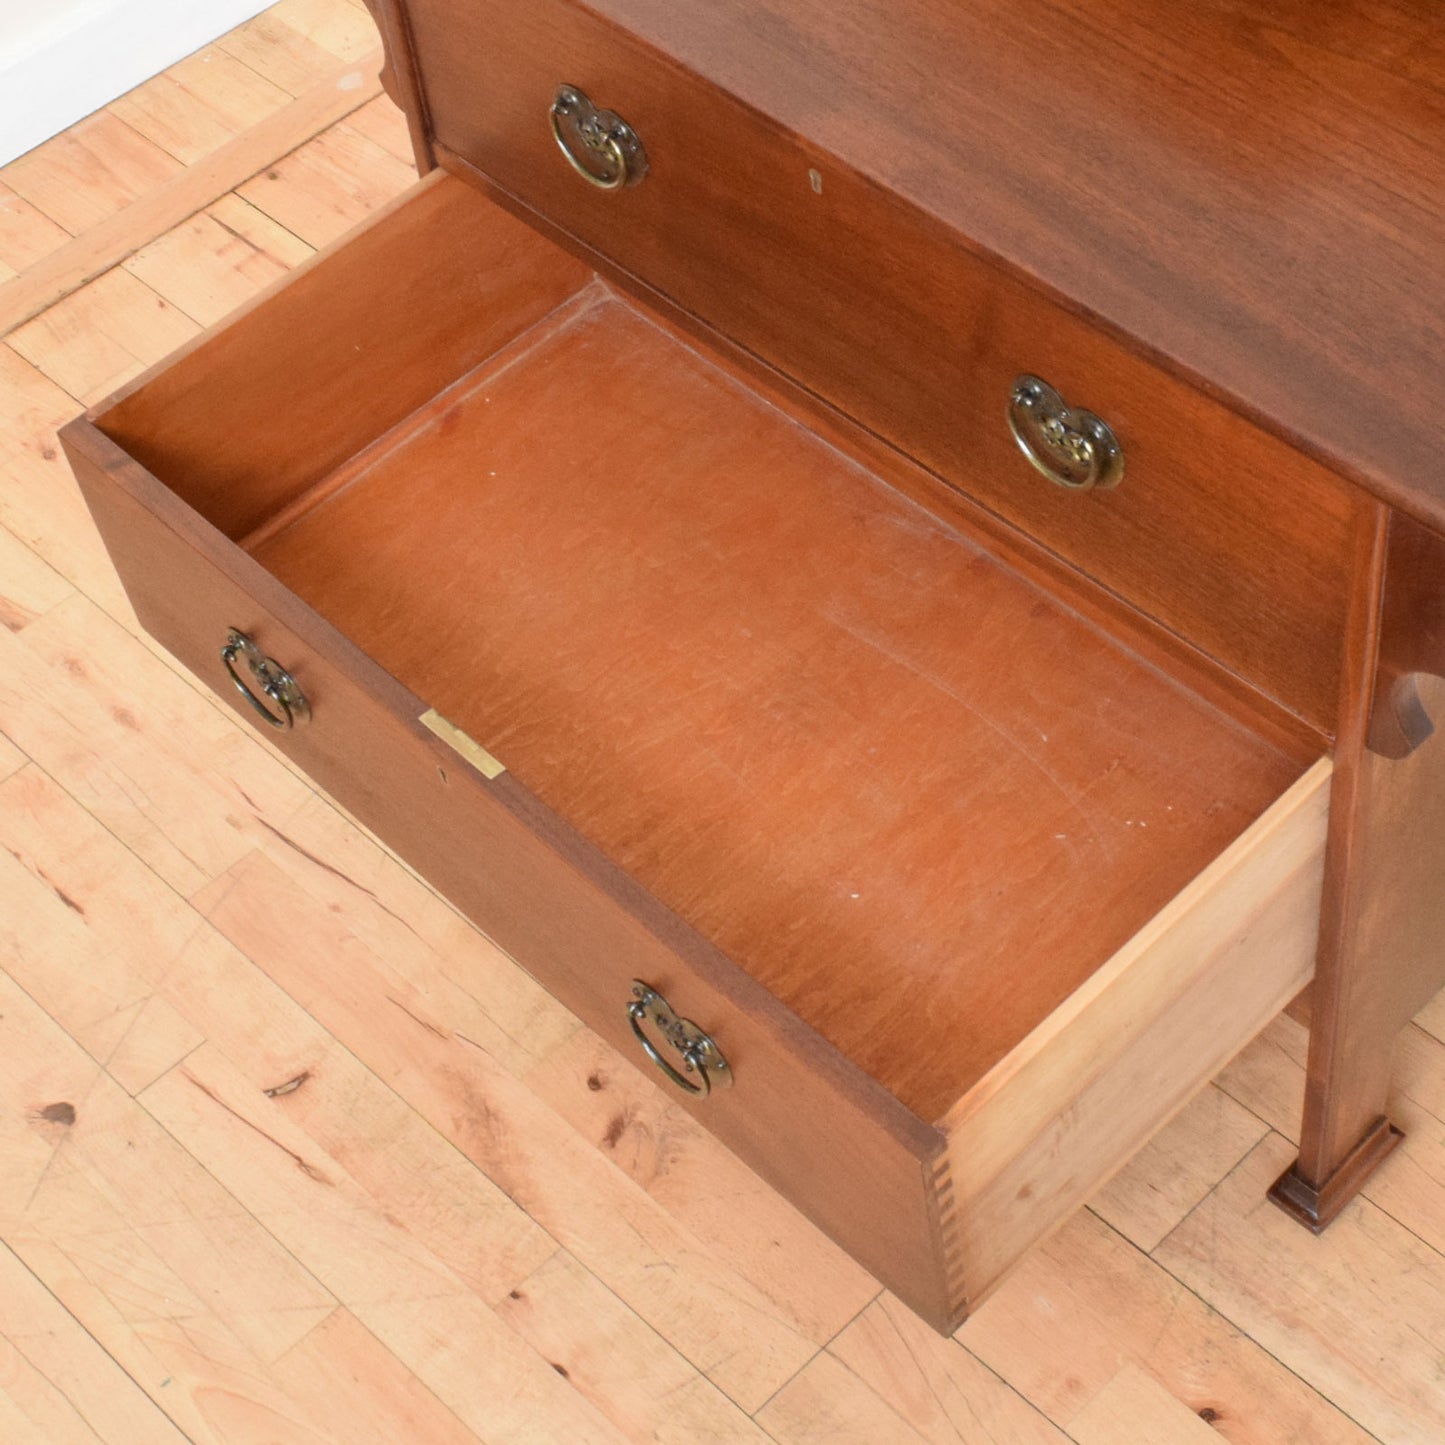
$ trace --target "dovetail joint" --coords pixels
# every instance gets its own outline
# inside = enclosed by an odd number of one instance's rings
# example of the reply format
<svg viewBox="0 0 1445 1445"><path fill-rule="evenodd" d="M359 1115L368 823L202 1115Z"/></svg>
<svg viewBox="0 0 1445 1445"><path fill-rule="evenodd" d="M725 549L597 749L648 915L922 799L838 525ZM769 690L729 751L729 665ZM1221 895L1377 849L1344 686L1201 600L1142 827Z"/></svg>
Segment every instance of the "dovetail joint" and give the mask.
<svg viewBox="0 0 1445 1445"><path fill-rule="evenodd" d="M931 1198L940 1244L945 1290L950 1330L961 1324L968 1314L967 1286L959 1225L960 1218L954 1197L950 1155L946 1148L933 1163L931 1182Z"/></svg>

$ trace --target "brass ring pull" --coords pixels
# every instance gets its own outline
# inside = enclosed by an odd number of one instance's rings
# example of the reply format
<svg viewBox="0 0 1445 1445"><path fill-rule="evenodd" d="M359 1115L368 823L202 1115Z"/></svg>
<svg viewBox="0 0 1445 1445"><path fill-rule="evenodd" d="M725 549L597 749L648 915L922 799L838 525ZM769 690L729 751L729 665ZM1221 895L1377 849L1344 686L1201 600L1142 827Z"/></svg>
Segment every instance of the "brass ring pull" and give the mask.
<svg viewBox="0 0 1445 1445"><path fill-rule="evenodd" d="M597 109L584 93L571 85L562 85L558 90L550 111L552 132L558 146L573 169L594 187L606 191L616 191L641 180L647 169L646 153L639 138L627 123L611 111Z"/></svg>
<svg viewBox="0 0 1445 1445"><path fill-rule="evenodd" d="M244 633L232 627L220 652L221 659L232 681L256 713L273 728L283 730L291 728L298 719L304 721L310 718L309 705L302 690L291 675L262 653ZM235 662L243 657L252 676L259 685L262 693L280 711L273 711L236 671Z"/></svg>
<svg viewBox="0 0 1445 1445"><path fill-rule="evenodd" d="M1058 486L1075 491L1115 488L1123 479L1125 457L1112 429L1092 412L1068 406L1057 391L1036 376L1024 374L1015 381L1008 408L1008 422L1016 443L1032 465Z"/></svg>
<svg viewBox="0 0 1445 1445"><path fill-rule="evenodd" d="M725 1085L731 1082L731 1070L712 1038L690 1021L679 1018L660 994L640 980L634 980L627 1013L634 1034L649 1059L680 1089L696 1098L708 1098L715 1084ZM643 1023L649 1023L658 1030L667 1045L679 1054L682 1066L680 1071L644 1033Z"/></svg>

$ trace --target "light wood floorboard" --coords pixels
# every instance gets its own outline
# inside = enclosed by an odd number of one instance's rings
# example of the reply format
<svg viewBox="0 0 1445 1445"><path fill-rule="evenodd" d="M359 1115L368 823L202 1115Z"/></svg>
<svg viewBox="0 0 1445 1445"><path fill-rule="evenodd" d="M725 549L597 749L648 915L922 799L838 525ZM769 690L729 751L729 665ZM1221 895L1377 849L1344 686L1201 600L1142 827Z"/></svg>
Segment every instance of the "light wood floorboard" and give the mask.
<svg viewBox="0 0 1445 1445"><path fill-rule="evenodd" d="M1429 1004L1399 1046L1397 1114L1408 1141L1325 1238L1313 1240L1263 1203L1264 1186L1289 1157L1303 1090L1304 1031L1282 1017L948 1341L932 1334L611 1048L603 1044L140 632L57 449L55 428L300 263L412 181L406 125L374 83L377 36L359 0L287 0L0 172L0 1441L384 1445L649 1441L802 1445L1199 1445L1439 1445L1445 1429L1445 998Z"/></svg>

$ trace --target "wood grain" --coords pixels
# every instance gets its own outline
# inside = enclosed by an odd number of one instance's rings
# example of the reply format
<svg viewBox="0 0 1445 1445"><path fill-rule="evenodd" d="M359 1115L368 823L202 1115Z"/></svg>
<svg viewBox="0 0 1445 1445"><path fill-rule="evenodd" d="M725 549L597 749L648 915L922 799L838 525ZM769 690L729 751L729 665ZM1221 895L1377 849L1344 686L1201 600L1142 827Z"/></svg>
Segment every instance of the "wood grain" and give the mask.
<svg viewBox="0 0 1445 1445"><path fill-rule="evenodd" d="M291 98L286 92L214 45L185 58L111 103L108 110L188 167L198 163L243 132L249 131L286 105Z"/></svg>
<svg viewBox="0 0 1445 1445"><path fill-rule="evenodd" d="M363 5L354 0L339 5L332 0L279 0L265 14L269 22L285 26L308 42L331 54L353 62L370 54L375 44L375 32Z"/></svg>
<svg viewBox="0 0 1445 1445"><path fill-rule="evenodd" d="M13 963L11 973L123 1087L138 1093L210 1040L250 1080L256 1095L280 1100L281 1117L308 1134L316 1148L348 1173L352 1203L370 1194L377 1211L408 1218L408 1233L488 1300L495 1298L554 1251L555 1246L493 1187L233 948L229 946L59 787L32 768L3 784L0 838L18 866L5 874L3 895L32 926L0 933ZM354 1113L389 1140L386 1152L356 1150ZM116 909L110 900L123 894L133 900L132 911ZM131 924L132 912L144 912L146 927Z"/></svg>
<svg viewBox="0 0 1445 1445"><path fill-rule="evenodd" d="M1203 1090L1090 1199L1090 1209L1143 1251L1150 1252L1268 1132L1268 1123L1220 1088L1212 1086Z"/></svg>
<svg viewBox="0 0 1445 1445"><path fill-rule="evenodd" d="M1414 1024L1402 1030L1392 1054L1395 1067L1392 1090L1388 1102L1389 1115L1406 1131L1406 1138L1384 1167L1364 1180L1359 1192L1391 1217L1410 1220L1416 1233L1438 1251L1445 1252L1445 1095L1437 1081L1445 1067L1445 1043ZM1305 1091L1308 1036L1295 1022L1284 1017L1275 1023L1221 1075L1219 1086L1286 1138L1297 1139Z"/></svg>
<svg viewBox="0 0 1445 1445"><path fill-rule="evenodd" d="M391 1445L399 1438L448 1445L469 1445L488 1438L469 1429L349 1311L339 1308L273 1367L278 1385L296 1402L302 1412L323 1422L324 1438L376 1445ZM228 1421L241 1440L255 1432L251 1421Z"/></svg>
<svg viewBox="0 0 1445 1445"><path fill-rule="evenodd" d="M360 223L367 215L411 186L416 178L414 166L360 131L344 124L330 128L238 187L237 193L266 212L314 247L326 246Z"/></svg>
<svg viewBox="0 0 1445 1445"><path fill-rule="evenodd" d="M380 92L374 74L378 60L345 66L293 101L214 150L196 164L177 171L164 185L139 185L127 204L99 217L75 217L77 227L85 227L75 239L0 287L0 334L10 331L126 258L150 240L216 201L283 153L301 144ZM89 184L79 188L90 195Z"/></svg>
<svg viewBox="0 0 1445 1445"><path fill-rule="evenodd" d="M399 109L389 96L382 95L366 103L347 118L347 129L373 142L391 156L409 166L415 166L407 113ZM423 173L430 168L422 166Z"/></svg>
<svg viewBox="0 0 1445 1445"><path fill-rule="evenodd" d="M39 261L69 239L69 233L0 179L0 276L7 280Z"/></svg>
<svg viewBox="0 0 1445 1445"><path fill-rule="evenodd" d="M405 203L382 210L326 264L303 265L274 297L264 296L106 411L106 429L153 469L167 477L187 476L186 498L217 526L235 537L247 532L586 283L587 271L538 239L460 184L424 182ZM291 368L271 365L281 344L311 380L298 392ZM448 238L436 252L420 237Z"/></svg>
<svg viewBox="0 0 1445 1445"><path fill-rule="evenodd" d="M357 824L344 817L330 801L313 796L278 829L266 829L259 850L332 913L345 915L349 931L421 995L458 1024L464 1034L515 1075L524 1076L555 1056L579 1030L578 1020Z"/></svg>
<svg viewBox="0 0 1445 1445"><path fill-rule="evenodd" d="M776 1305L780 1312L820 1346L835 1337L878 1293L878 1283L690 1115L591 1030L578 1030L523 1076L529 1087L629 1178L683 1223Z"/></svg>
<svg viewBox="0 0 1445 1445"><path fill-rule="evenodd" d="M235 730L210 702L88 599L77 594L15 634L0 630L5 682L0 687L0 726L170 884L186 894L243 856L266 831L265 821L279 827L310 793L307 785L254 741Z"/></svg>
<svg viewBox="0 0 1445 1445"><path fill-rule="evenodd" d="M12 332L7 342L19 354L42 364L47 376L81 402L97 401L195 336L197 324L123 269L109 270Z"/></svg>
<svg viewBox="0 0 1445 1445"><path fill-rule="evenodd" d="M379 1417L355 1434L332 1434L336 1405L331 1403L326 1439L395 1440L413 1417L427 1440L470 1439L415 1381L434 1378L438 1389L470 1403L477 1373L469 1369L467 1392L450 1385L429 1336L403 1306L418 1292L460 1338L481 1319L479 1300L498 1297L556 1249L554 1243L242 957L198 924L194 914L53 784L33 771L7 785L1 837L18 862L0 881L4 915L30 920L24 936L15 936L17 971L30 993L84 1037L112 1074L143 1023L135 1008L103 1010L92 1003L99 993L145 1000L151 988L163 991L167 1007L204 1026L250 1075L244 1088L213 1048L171 1059L172 1078L196 1079L245 1115L277 1146L287 1176L298 1159L310 1166L299 1187L321 1190L305 1212L345 1265L327 1264L348 1298L396 1352L381 1353L376 1338L334 1317L275 1363L271 1379L294 1400L325 1404L320 1381L341 1371L317 1336L328 1332L347 1342L342 1360L366 1376L366 1399L355 1404L359 1421L370 1408ZM581 1439L609 1439L585 1413L570 1418L565 1386L535 1358L531 1364L490 1327L494 1337L481 1356L508 1362L513 1372L495 1388L510 1391L517 1369L532 1370L553 1404L518 1402L549 1418L568 1419ZM159 1104L169 1084L150 1089L145 1105L183 1133L218 1132L209 1126L183 1127ZM126 895L153 927L140 934L107 900ZM370 1150L357 1132L358 1116L391 1141L385 1151ZM244 1410L226 1420L247 1438L257 1422ZM87 955L106 961L101 978L82 967ZM67 943L42 926L47 918L74 937ZM473 1419L491 1440L494 1414ZM29 873L32 898L14 891ZM255 1169L248 1174L248 1197L256 1201ZM345 1245L357 1230L364 1236L354 1250Z"/></svg>
<svg viewBox="0 0 1445 1445"><path fill-rule="evenodd" d="M1254 827L958 1101L945 1122L958 1227L953 1256L971 1301L982 1300L1012 1263L1091 1192L1298 993L1313 972L1326 825L1329 761L1323 760Z"/></svg>
<svg viewBox="0 0 1445 1445"><path fill-rule="evenodd" d="M789 1077L786 1091L707 1102L712 1127L937 1323L950 1322L1217 1068L1307 977L1313 910L1307 843L1274 880L1250 864L1273 971L1237 949L1226 972L1255 988L1210 1034L1197 1021L1230 991L1142 963L1122 997L1153 986L1150 1045L1090 1085L1099 1101L1126 1091L1143 1104L1102 1134L1079 1128L1047 1179L1027 1175L1045 1125L1079 1086L1034 1087L1022 1136L1006 1149L973 1137L960 1121L998 1138L1005 1107L955 1103L995 1069L1032 1076L1009 1052L1181 891L1290 782L1297 766L1022 584L601 288L584 286L576 265L449 178L439 178L158 370L65 436L144 622L238 707L214 661L215 637L240 624L302 676L319 721L288 738L288 750L614 1041L632 1046L617 1001L642 976L706 1015L740 1069ZM296 425L261 360L284 335L378 387L392 350L402 353L379 405L360 387L299 400L336 433L320 456L259 466ZM509 771L491 788L420 740L415 720L429 704L501 756ZM950 1216L927 1125L948 1114L960 1128L971 1182ZM909 805L922 775L931 794L969 800L970 826L993 845L987 858L959 854L950 817ZM1175 1058L1181 1029L1198 1041L1170 1092L1138 1090L1140 1059ZM480 341L458 308L488 247L493 311ZM832 1149L837 1113L779 1102L837 1096L855 1095L851 1159ZM948 1050L916 1049L909 997L926 990ZM545 878L570 901L555 919L523 905ZM888 1014L876 1008L878 959L906 983ZM202 523L187 504L245 539L265 573ZM746 1017L710 990L710 975L755 998ZM802 1061L775 1054L768 1031L809 1040ZM113 445L117 437L180 491L168 494ZM496 833L484 873L466 863L483 827ZM1220 955L1217 922L1190 936L1200 957ZM774 697L762 754L755 745L757 695ZM1046 1083L1084 1046L1051 1043ZM415 242L437 236L457 261L439 267ZM968 637L949 637L947 615L988 619ZM1037 960L1023 989L1008 962L1024 951ZM1082 1034L1119 1036L1111 1006ZM1025 1212L1001 1206L1020 1187L1038 1201ZM347 337L370 338L359 376ZM1027 676L1002 664L1002 652L1031 658ZM862 1126L877 1164L858 1168ZM376 273L393 291L378 321ZM1078 700L1106 700L1091 723Z"/></svg>
<svg viewBox="0 0 1445 1445"><path fill-rule="evenodd" d="M1234 1445L1371 1445L1373 1437L1328 1398L1197 1295L1085 1210L1025 1259L1015 1274L960 1330L958 1340L1067 1433L1080 1412L1130 1364L1146 1372L1194 1413L1211 1412L1220 1434ZM1262 1201L1268 1178L1260 1180L1251 1202L1258 1205L1238 1222L1250 1235L1267 1214L1304 1241L1312 1239Z"/></svg>
<svg viewBox="0 0 1445 1445"><path fill-rule="evenodd" d="M0 461L5 483L0 489L0 521L37 555L74 586L80 584L114 617L135 619L99 536L88 523L86 507L56 438L56 429L74 414L78 402L5 343L0 343Z"/></svg>
<svg viewBox="0 0 1445 1445"><path fill-rule="evenodd" d="M402 8L402 0L361 0L367 7L382 36L386 59L382 80L388 94L406 117L412 156L419 171L424 174L433 169L436 163L429 132L430 124L415 62L408 21Z"/></svg>
<svg viewBox="0 0 1445 1445"><path fill-rule="evenodd" d="M840 408L1293 708L1324 733L1332 732L1338 673L1335 647L1347 590L1350 496L1334 477L1154 366L1138 349L1118 347L1098 328L978 260L966 226L948 228L818 149L812 122L781 126L703 83L673 56L659 55L570 0L543 0L524 11L479 11L441 0L415 0L407 9L439 159L466 174L470 163L507 192ZM1037 373L1115 427L1128 458L1125 484L1114 492L1071 493L1045 482L1020 455L1003 417L1010 393L1022 373ZM621 112L646 140L653 163L646 182L611 195L578 182L537 113L564 73ZM491 98L486 108L471 103L478 86ZM737 5L723 25L743 23Z"/></svg>
<svg viewBox="0 0 1445 1445"><path fill-rule="evenodd" d="M99 1441L153 1442L157 1445L183 1445L184 1436L8 1247L0 1246L0 1409L0 1425L7 1441L22 1445L95 1445Z"/></svg>
<svg viewBox="0 0 1445 1445"><path fill-rule="evenodd" d="M941 1339L887 1293L876 1300L830 1343L829 1351L931 1445L1061 1445L1067 1438L1038 1410L955 1339Z"/></svg>
<svg viewBox="0 0 1445 1445"><path fill-rule="evenodd" d="M217 636L238 624L296 667L323 722L290 735L286 752L488 928L502 946L529 959L555 993L618 1047L636 1049L624 1005L633 977L649 977L662 989L681 984L691 1009L707 1017L755 1081L749 1093L709 1100L709 1126L772 1181L789 1187L796 1201L929 1313L945 1318L922 1163L939 1146L937 1134L827 1043L516 784L510 773L488 785L417 722L424 705L150 477L126 460L103 435L82 424L65 433L144 624L198 676L218 678L230 708L245 706L217 664ZM475 867L479 847L489 862Z"/></svg>
<svg viewBox="0 0 1445 1445"><path fill-rule="evenodd" d="M339 60L354 64L358 50L364 52L375 44L375 35L360 7L345 0L340 5L306 8L275 4L218 39L215 47L294 97L299 97L335 71ZM329 47L333 43L352 53L344 55Z"/></svg>
<svg viewBox="0 0 1445 1445"><path fill-rule="evenodd" d="M193 1027L176 1028L153 1012L157 983L186 952L197 923L182 901L33 764L0 786L4 807L0 830L7 854L1 886L7 907L7 922L0 928L10 975L95 1060L125 1086L134 1080L141 1057L151 1060L140 1081L145 1084L180 1060L205 1037ZM129 907L116 907L114 897L122 893L133 899Z"/></svg>
<svg viewBox="0 0 1445 1445"><path fill-rule="evenodd" d="M126 270L171 304L203 326L213 325L309 256L312 248L253 206L230 193L211 206L141 248L123 264Z"/></svg>
<svg viewBox="0 0 1445 1445"><path fill-rule="evenodd" d="M288 884L280 871L257 860L223 877L196 901L213 923L429 1121L643 1319L673 1342L692 1365L748 1410L758 1408L816 1349L781 1311L717 1259L645 1192L631 1184L489 1057L389 972L386 962L346 937L344 926ZM348 957L349 988L342 994L333 987L327 958L338 953ZM327 941L314 953L299 954L290 944L298 925ZM264 898L271 901L259 916L254 905Z"/></svg>
<svg viewBox="0 0 1445 1445"><path fill-rule="evenodd" d="M0 779L8 777L25 765L26 757L4 734L0 732Z"/></svg>
<svg viewBox="0 0 1445 1445"><path fill-rule="evenodd" d="M1412 1017L1445 983L1438 876L1443 856L1437 820L1445 800L1445 743L1434 733L1430 715L1445 704L1438 581L1442 550L1439 538L1405 517L1383 515L1383 508L1371 525L1371 566L1361 577L1347 644L1341 707L1341 766L1332 812L1318 979L1312 997L1311 1059L1299 1158L1276 1188L1278 1200L1314 1228L1325 1226L1399 1140L1387 1118L1391 1044Z"/></svg>
<svg viewBox="0 0 1445 1445"><path fill-rule="evenodd" d="M1360 1201L1323 1236L1312 1236L1261 1199L1262 1192L1290 1159L1291 1145L1271 1135L1158 1250L1159 1258L1179 1277L1330 1397L1380 1440L1425 1443L1445 1430L1445 1403L1437 1389L1414 1387L1415 1360L1438 1362L1445 1347L1445 1261L1368 1201ZM1353 1322L1378 1307L1377 1279L1399 1278L1389 1316L1364 1336ZM1290 1310L1296 1323L1290 1331L1279 1327L1274 1309ZM1297 1271L1308 1256L1311 1283L1301 1288Z"/></svg>
<svg viewBox="0 0 1445 1445"><path fill-rule="evenodd" d="M746 349L678 306L660 291L625 273L537 212L521 207L518 213L540 232L583 258L624 295L637 299L653 322L689 346L721 362L760 398L787 414L821 439L863 464L884 482L944 522L976 539L982 548L1019 575L1105 631L1147 661L1289 753L1303 768L1318 757L1325 743L1317 729L1196 644L1134 608L1121 605L1118 595L1012 524L917 462ZM499 204L515 208L518 203L498 192ZM469 167L467 174L486 187L480 173Z"/></svg>
<svg viewBox="0 0 1445 1445"><path fill-rule="evenodd" d="M498 1314L596 1406L624 1436L632 1440L675 1441L679 1445L702 1440L719 1445L769 1445L770 1438L747 1414L691 1368L686 1361L567 1252L559 1251L498 1303Z"/></svg>
<svg viewBox="0 0 1445 1445"><path fill-rule="evenodd" d="M12 631L18 631L70 595L73 589L59 574L19 540L8 528L0 527L0 625Z"/></svg>
<svg viewBox="0 0 1445 1445"><path fill-rule="evenodd" d="M1324 16L1306 0L1274 6L1265 17L1243 0L1221 0L1177 25L1155 0L1106 7L992 0L964 7L936 0L887 5L829 0L597 0L586 42L559 35L552 7L493 13L445 0L417 0L409 7L436 134L473 136L489 122L467 102L463 79L480 75L486 48L453 43L473 25L508 26L507 56L536 55L525 134L550 145L540 113L564 74L636 124L659 160L652 178L665 190L670 169L716 177L735 208L765 194L784 198L741 247L771 265L781 218L814 204L807 169L823 175L823 201L855 175L915 208L926 226L967 237L980 252L1169 366L1424 520L1445 521L1437 442L1445 297L1436 258L1444 245L1445 133L1438 97L1445 22L1431 0L1346 0ZM894 262L889 243L857 251L820 248L818 270L870 280ZM738 98L732 124L707 125L704 149L681 143L705 112L704 82ZM749 110L795 141L767 167L746 141ZM965 345L948 312L936 318L938 364ZM648 206L646 182L612 209Z"/></svg>
<svg viewBox="0 0 1445 1445"><path fill-rule="evenodd" d="M6 185L73 236L106 223L112 216L184 173L180 163L109 111L101 110L5 166ZM27 272L47 265L42 257Z"/></svg>
<svg viewBox="0 0 1445 1445"><path fill-rule="evenodd" d="M882 1439L901 1445L923 1445L924 1437L910 1427L883 1398L873 1392L834 1355L825 1351L816 1356L760 1411L758 1417L770 1436L784 1445L869 1445Z"/></svg>
<svg viewBox="0 0 1445 1445"><path fill-rule="evenodd" d="M1152 1445L1209 1445L1220 1438L1205 1420L1190 1410L1151 1377L1133 1365L1126 1365L1070 1424L1071 1436L1080 1445L1115 1445L1122 1440L1147 1440Z"/></svg>
<svg viewBox="0 0 1445 1445"><path fill-rule="evenodd" d="M265 1371L332 1311L335 1301L213 1179L7 978L0 978L4 1037L4 1147L7 1160L0 1210L5 1236L14 1252L192 1440L224 1440L216 1415L221 1409L285 1419L288 1407Z"/></svg>
<svg viewBox="0 0 1445 1445"><path fill-rule="evenodd" d="M487 1196L476 1169L320 1028L301 1026L300 1012L235 947L204 930L186 943L185 905L90 817L0 732L0 838L19 858L0 857L0 951L65 1032L39 1033L52 1056L65 1036L82 1037L128 1094L142 1092L200 1042L200 1023L228 1037L228 1059L260 1095L300 1052L315 1050L324 1070L273 1104L296 1126L295 1142L343 1165L383 1211L483 1292L496 1287L467 1245L467 1220ZM1305 1444L1364 1439L1315 1392L1334 1388L1328 1356L1290 1355L1304 1386L1137 1252L1105 1248L1086 1216L1049 1244L1047 1269L1023 1269L964 1332L1007 1372L1009 1384L885 1296L831 1346L852 1375L838 1397L861 1408L840 1419L823 1370L814 1410L804 1389L790 1399L798 1438L813 1439L828 1424L868 1439L1054 1440L1050 1425L1012 1388L1015 1383L1077 1435L1147 1378L1231 1439ZM235 759L268 752L228 720L214 733L184 700L196 687L150 665L159 653L123 630L135 624L56 453L53 428L74 406L43 374L0 347L0 519L26 551L0 550L0 593L23 601L8 619L5 669L39 669L12 721L88 800L148 808L152 834L193 840L234 828L219 815L258 816L224 781ZM695 1129L636 1076L593 1092L586 1080L604 1062L524 977L363 832L312 794L276 813L281 794L255 794L270 828L248 824L241 835L311 899L392 966L412 1008L434 999L529 1084L498 1099L498 1124L525 1136L542 1118L527 1101L540 1090L590 1137L606 1136L612 1102L631 1115L611 1156L671 1211L709 1157L690 1152ZM159 1410L198 1377L216 1381L215 1341L165 1343L188 1375L150 1375L113 1323L136 1299L136 1229L103 1272L91 1267L95 1222L143 1224L154 1189L130 1192L109 1216L86 1215L88 1288L79 1293L59 1256L53 1278L102 1344L30 1273L0 1273L0 1434L6 1441L104 1439L136 1445L177 1437ZM474 1438L401 1361L341 1307L268 1367L264 1388L253 1375L224 1379L189 1425L194 1438L291 1442ZM633 1380L673 1385L690 1409L716 1388L678 1368L679 1357L580 1262L561 1255L526 1302L503 1300L593 1395L665 1424ZM1438 1003L1400 1037L1392 1112L1411 1136L1363 1194L1439 1253L1445 1156L1445 1070ZM1143 1176L1110 1216L1145 1240L1226 1162L1245 1121L1212 1139L1217 1113L1188 1111L1137 1164ZM1285 1019L1227 1072L1226 1083L1285 1132L1296 1130L1304 1087L1305 1038ZM1351 1293L1352 1329L1379 1337L1408 1304L1418 1257L1394 1247L1351 1256L1350 1267L1379 1281L1377 1293ZM1317 1254L1293 1252L1289 1287L1230 1313L1257 1338L1277 1326L1296 1341ZM141 771L122 715L153 699L183 718L166 758L185 783L169 790L162 770ZM0 207L0 276L65 239L10 195ZM746 1191L686 1215L693 1230L719 1230L734 1250L777 1220ZM336 0L307 0L269 28L299 77L334 65L307 22ZM1431 1355L1406 1351L1379 1388L1407 1404L1430 1387ZM206 287L209 243L176 252L176 285ZM1005 1349L978 1328L1012 1310L1031 1323ZM32 1235L72 1242L69 1211L40 1211ZM31 1135L0 1138L0 1173L22 1165ZM157 1390L155 1404L106 1355L109 1346ZM1268 1212L1249 1210L1228 1227L1243 1233L1270 1230ZM805 1277L778 1278L773 1307L810 1288ZM589 1300L596 1330L563 1308L572 1290ZM739 1415L711 1412L698 1418L749 1437ZM119 748L118 792L105 787L110 750ZM249 41L251 59L268 68L265 36ZM625 1359L604 1338L610 1323L628 1343ZM54 1169L72 1168L83 1155L64 1145ZM231 1308L224 1283L210 1297L220 1318ZM74 668L111 657L116 662L83 679ZM190 856L223 859L228 849L204 843ZM177 1146L205 1153L215 1142L186 1136ZM86 739L84 750L54 743L49 732ZM807 1256L804 1223L785 1242ZM584 1236L585 1200L566 1218ZM591 1207L613 1208L616 1197L601 1187ZM99 626L94 601L123 625ZM364 1040L369 1020L359 1013L350 1037ZM64 587L91 599L77 611ZM794 1298L795 1317L816 1303ZM246 745L233 755L226 730Z"/></svg>
<svg viewBox="0 0 1445 1445"><path fill-rule="evenodd" d="M526 786L924 1118L932 1120L1165 902L1286 785L1292 770L1090 633L798 431L769 415L702 363L613 302L586 312L494 376L484 369L403 441L358 464L357 479L260 546L257 558L410 688L488 748ZM908 806L922 776L930 795L967 803L970 833L992 840L986 855L956 849L957 813ZM949 1050L918 1051L905 1024L922 989ZM895 989L886 1013L877 1008L876 972L886 957ZM1024 988L1002 962L1027 950L1037 961ZM1081 697L1099 698L1106 721L1091 732ZM1001 650L1032 659L1028 675L1001 665ZM536 448L536 416L548 415L548 450ZM653 378L646 401L628 391L631 377ZM951 617L989 620L950 636ZM1042 692L1050 677L1068 678L1060 696Z"/></svg>
<svg viewBox="0 0 1445 1445"><path fill-rule="evenodd" d="M422 1249L407 1231L390 1222L312 1142L278 1116L285 1105L271 1100L205 1047L145 1091L143 1106L171 1132L188 1135L205 1165L266 1228L285 1230L291 1251L409 1371L479 1437L506 1445L530 1445L532 1422L541 1415L570 1437L612 1445L623 1440L540 1356L512 1333L463 1280Z"/></svg>

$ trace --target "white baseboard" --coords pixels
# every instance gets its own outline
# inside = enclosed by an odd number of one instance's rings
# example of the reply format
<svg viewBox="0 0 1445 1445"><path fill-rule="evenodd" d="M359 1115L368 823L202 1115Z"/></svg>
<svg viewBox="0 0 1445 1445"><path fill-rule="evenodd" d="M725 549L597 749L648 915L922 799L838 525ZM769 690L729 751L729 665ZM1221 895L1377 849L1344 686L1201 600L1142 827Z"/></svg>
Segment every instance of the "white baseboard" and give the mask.
<svg viewBox="0 0 1445 1445"><path fill-rule="evenodd" d="M19 7L0 18L0 165L20 155L267 7L271 0L51 0Z"/></svg>

